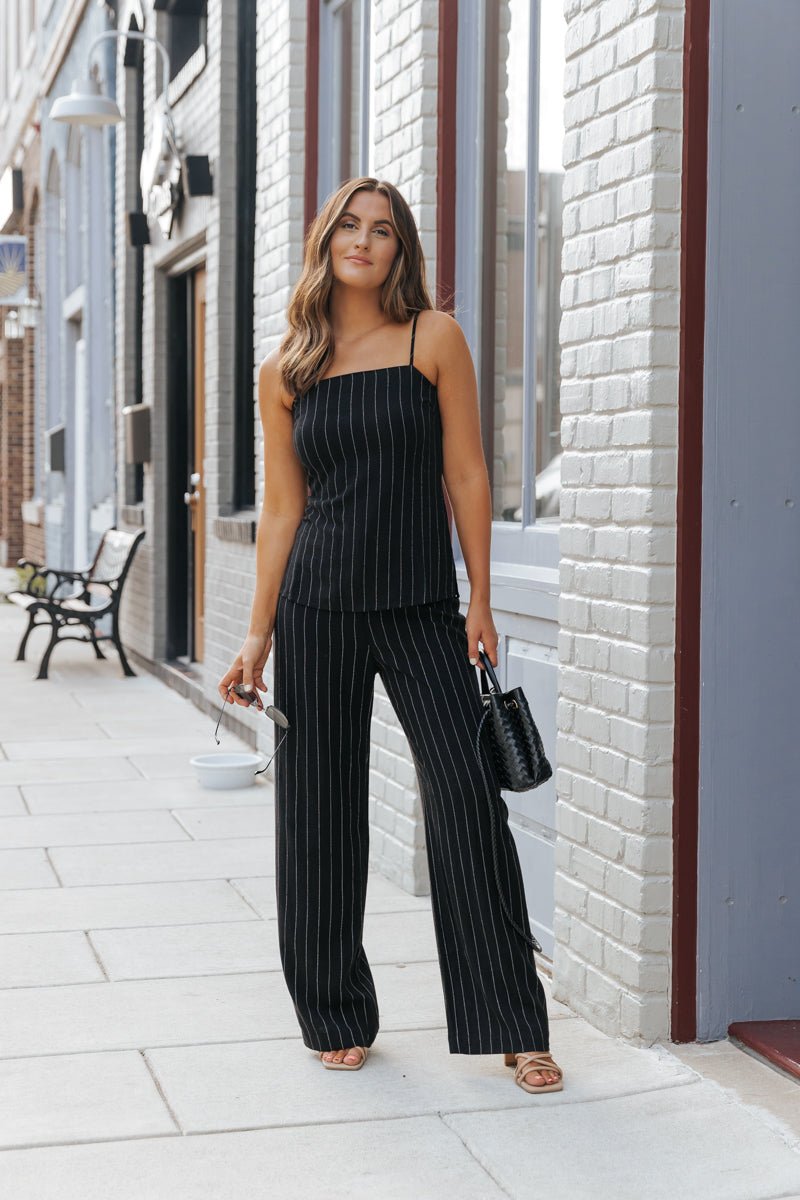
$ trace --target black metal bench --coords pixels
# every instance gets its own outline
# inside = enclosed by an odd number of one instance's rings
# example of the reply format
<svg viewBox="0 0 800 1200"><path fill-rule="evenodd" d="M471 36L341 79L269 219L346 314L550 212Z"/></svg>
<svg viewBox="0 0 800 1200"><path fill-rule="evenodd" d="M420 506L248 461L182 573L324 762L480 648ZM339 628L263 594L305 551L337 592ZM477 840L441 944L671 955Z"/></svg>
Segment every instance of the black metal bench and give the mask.
<svg viewBox="0 0 800 1200"><path fill-rule="evenodd" d="M18 649L15 661L24 661L27 641L34 628L44 625L51 626L50 641L44 653L36 679L46 679L51 655L58 642L69 640L91 642L98 659L105 659L98 642L109 640L114 642L125 676L135 675L126 658L119 635L119 610L123 586L137 548L146 530L128 533L112 527L103 534L91 565L87 571L67 571L20 559L17 566L33 568L24 590L13 590L6 595L9 601L28 611L29 622ZM112 634L97 632L97 623L109 615L111 619ZM80 589L69 595L58 595L60 589L67 584L80 585ZM87 633L72 633L63 631L82 626ZM36 620L40 612L44 619Z"/></svg>

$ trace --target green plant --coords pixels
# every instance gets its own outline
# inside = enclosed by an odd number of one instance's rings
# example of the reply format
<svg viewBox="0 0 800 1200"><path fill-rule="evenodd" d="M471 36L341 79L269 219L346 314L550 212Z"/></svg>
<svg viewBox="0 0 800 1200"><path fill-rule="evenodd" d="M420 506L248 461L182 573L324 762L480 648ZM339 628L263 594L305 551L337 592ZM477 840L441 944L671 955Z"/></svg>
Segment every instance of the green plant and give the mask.
<svg viewBox="0 0 800 1200"><path fill-rule="evenodd" d="M19 590L24 591L29 591L34 594L42 596L46 593L46 582L45 578L38 574L32 565L21 566L14 567L19 581Z"/></svg>

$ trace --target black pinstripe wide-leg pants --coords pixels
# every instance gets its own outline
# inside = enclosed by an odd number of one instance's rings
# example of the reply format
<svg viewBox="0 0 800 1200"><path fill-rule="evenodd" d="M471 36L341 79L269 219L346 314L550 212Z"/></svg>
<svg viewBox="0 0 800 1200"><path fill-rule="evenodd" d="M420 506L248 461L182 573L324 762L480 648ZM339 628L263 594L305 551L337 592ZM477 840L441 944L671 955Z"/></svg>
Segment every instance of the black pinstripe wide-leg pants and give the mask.
<svg viewBox="0 0 800 1200"><path fill-rule="evenodd" d="M469 663L467 634L457 598L392 609L365 611L332 611L310 607L280 595L273 635L274 698L292 725L275 761L276 881L279 946L283 970L306 1046L318 1050L372 1044L379 1029L379 1009L373 977L362 943L368 871L368 799L370 736L375 674L379 674L408 741L416 769L424 819L433 916L451 1053L477 1054L550 1049L545 993L529 948L504 919L493 871L489 806L473 742L482 711L477 669ZM488 763L496 803L499 855L506 899L516 922L530 932L519 859L494 771Z"/></svg>

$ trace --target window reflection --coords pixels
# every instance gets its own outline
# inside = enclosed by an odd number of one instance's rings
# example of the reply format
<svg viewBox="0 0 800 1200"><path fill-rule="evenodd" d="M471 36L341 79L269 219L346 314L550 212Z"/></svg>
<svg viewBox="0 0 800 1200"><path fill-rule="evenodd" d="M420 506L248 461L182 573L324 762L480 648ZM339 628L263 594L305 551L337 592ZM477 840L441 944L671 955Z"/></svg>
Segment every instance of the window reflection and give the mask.
<svg viewBox="0 0 800 1200"><path fill-rule="evenodd" d="M535 520L558 520L560 463L559 346L561 264L561 244L564 44L565 26L561 0L542 0L538 6L529 0L504 0L500 31L499 165L497 199L497 388L494 412L493 500L494 520L521 522L523 485L527 475L536 492ZM538 81L538 184L535 214L525 210L529 182L529 134L531 94ZM526 269L527 239L535 235L535 284L526 296ZM531 24L540 9L538 69L530 62ZM524 439L523 416L527 404L532 426L529 437ZM525 396L525 369L530 395Z"/></svg>
<svg viewBox="0 0 800 1200"><path fill-rule="evenodd" d="M344 0L340 3L331 5L332 10L334 39L333 60L337 65L333 78L332 119L333 167L337 186L346 179L360 175L360 121L361 113L360 90L361 66L361 0Z"/></svg>

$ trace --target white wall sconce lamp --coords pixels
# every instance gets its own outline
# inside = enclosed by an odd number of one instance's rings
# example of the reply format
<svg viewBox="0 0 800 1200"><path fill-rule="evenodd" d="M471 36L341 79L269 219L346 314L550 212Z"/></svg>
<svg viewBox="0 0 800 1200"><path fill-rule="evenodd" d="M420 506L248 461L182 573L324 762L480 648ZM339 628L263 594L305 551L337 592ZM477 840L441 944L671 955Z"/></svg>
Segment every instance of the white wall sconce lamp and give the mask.
<svg viewBox="0 0 800 1200"><path fill-rule="evenodd" d="M106 30L93 38L88 51L89 74L85 80L76 80L69 95L58 98L52 105L49 115L52 120L73 125L86 125L99 128L124 121L116 101L102 94L96 69L92 70L91 60L93 49L105 38L120 38L153 42L159 50L163 63L163 90L154 108L149 138L140 163L140 182L146 216L158 220L164 238L171 238L175 216L183 200L183 177L182 145L177 133L168 96L170 61L166 48L156 37L134 30ZM148 239L139 228L136 241L130 244L145 244Z"/></svg>
<svg viewBox="0 0 800 1200"><path fill-rule="evenodd" d="M118 123L124 119L115 100L102 94L99 82L91 67L91 57L94 49L100 41L109 38L122 38L153 42L157 46L163 61L164 89L160 98L165 112L171 120L171 111L167 95L167 91L170 75L170 62L168 52L162 43L154 36L134 30L108 30L97 35L90 44L88 52L89 74L86 79L74 81L70 95L60 97L53 103L49 115L52 120L69 124L82 124L97 127Z"/></svg>

